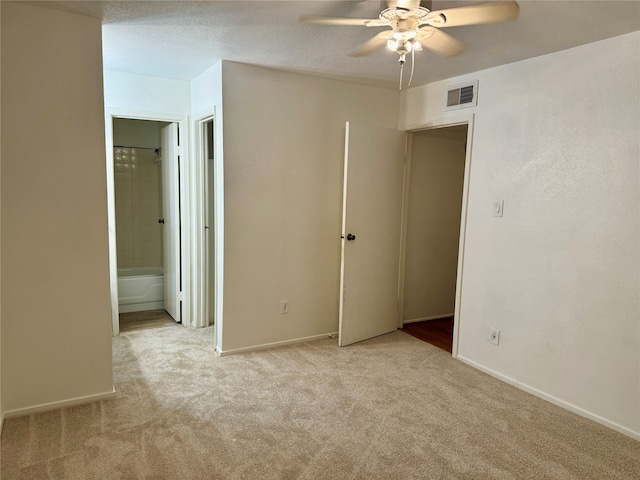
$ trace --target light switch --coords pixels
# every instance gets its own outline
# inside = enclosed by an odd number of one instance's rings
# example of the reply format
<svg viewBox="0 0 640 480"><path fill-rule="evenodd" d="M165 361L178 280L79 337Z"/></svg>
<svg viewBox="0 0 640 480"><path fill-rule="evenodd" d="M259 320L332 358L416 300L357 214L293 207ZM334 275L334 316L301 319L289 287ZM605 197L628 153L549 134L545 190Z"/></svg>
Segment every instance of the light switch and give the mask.
<svg viewBox="0 0 640 480"><path fill-rule="evenodd" d="M494 200L493 203L493 216L496 217L502 217L503 215L504 200Z"/></svg>

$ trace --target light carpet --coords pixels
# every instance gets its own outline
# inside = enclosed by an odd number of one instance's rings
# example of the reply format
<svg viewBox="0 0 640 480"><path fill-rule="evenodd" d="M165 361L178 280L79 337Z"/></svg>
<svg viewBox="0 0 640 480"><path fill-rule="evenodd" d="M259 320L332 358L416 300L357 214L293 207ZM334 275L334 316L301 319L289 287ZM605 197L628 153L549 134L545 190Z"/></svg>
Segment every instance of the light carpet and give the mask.
<svg viewBox="0 0 640 480"><path fill-rule="evenodd" d="M399 331L345 348L338 347L332 339L219 358L215 356L211 329L194 330L170 327L124 334L113 340L116 399L7 420L2 437L1 479L376 479L638 479L640 470L640 443L512 387L451 358L449 354Z"/></svg>

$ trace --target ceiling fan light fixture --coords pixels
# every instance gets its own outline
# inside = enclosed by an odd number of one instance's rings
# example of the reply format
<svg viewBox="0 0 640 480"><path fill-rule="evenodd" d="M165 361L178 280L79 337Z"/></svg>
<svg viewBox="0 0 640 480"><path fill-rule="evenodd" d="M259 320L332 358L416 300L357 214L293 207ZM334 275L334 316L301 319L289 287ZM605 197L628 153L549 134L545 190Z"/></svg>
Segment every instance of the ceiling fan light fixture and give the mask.
<svg viewBox="0 0 640 480"><path fill-rule="evenodd" d="M421 50L421 46L418 42L411 39L407 40L401 39L389 39L387 42L387 48L392 51L396 52L401 55L403 55L411 52L415 47L419 46L419 48L415 48L415 50Z"/></svg>
<svg viewBox="0 0 640 480"><path fill-rule="evenodd" d="M417 32L414 28L410 30L394 30L392 34L395 39L397 40L401 40L406 41L415 38Z"/></svg>
<svg viewBox="0 0 640 480"><path fill-rule="evenodd" d="M411 52L413 48L412 42L408 41L400 43L399 41L398 47L396 51L398 53L401 55L405 55Z"/></svg>

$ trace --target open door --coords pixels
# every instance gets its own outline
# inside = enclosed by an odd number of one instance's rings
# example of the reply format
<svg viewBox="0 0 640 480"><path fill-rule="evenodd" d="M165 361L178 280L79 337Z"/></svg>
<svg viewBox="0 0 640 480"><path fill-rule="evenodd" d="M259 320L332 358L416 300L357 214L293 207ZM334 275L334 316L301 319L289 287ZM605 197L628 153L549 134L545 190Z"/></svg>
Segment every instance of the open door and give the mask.
<svg viewBox="0 0 640 480"><path fill-rule="evenodd" d="M406 144L406 134L395 130L362 126L346 122L344 179L342 235L342 249L339 322L339 345L344 346L396 330L398 325L399 307L399 278L403 184Z"/></svg>
<svg viewBox="0 0 640 480"><path fill-rule="evenodd" d="M164 223L163 233L164 251L164 308L177 322L181 321L180 295L181 289L181 264L179 185L178 125L174 123L162 128L162 196Z"/></svg>

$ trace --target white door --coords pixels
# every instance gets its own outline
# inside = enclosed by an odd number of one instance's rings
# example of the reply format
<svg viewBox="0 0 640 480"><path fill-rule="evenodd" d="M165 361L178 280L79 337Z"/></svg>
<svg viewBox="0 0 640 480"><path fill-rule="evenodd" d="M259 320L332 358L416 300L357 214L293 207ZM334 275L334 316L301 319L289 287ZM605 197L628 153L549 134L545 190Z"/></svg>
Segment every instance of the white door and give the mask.
<svg viewBox="0 0 640 480"><path fill-rule="evenodd" d="M181 322L179 295L181 288L180 239L179 177L178 136L178 124L170 124L162 129L162 195L164 224L163 229L164 257L164 308L177 322Z"/></svg>
<svg viewBox="0 0 640 480"><path fill-rule="evenodd" d="M393 331L397 329L399 312L398 291L400 256L402 197L406 143L406 133L394 130L361 126L347 121L346 130L343 204L341 280L339 322L339 345L344 346Z"/></svg>

